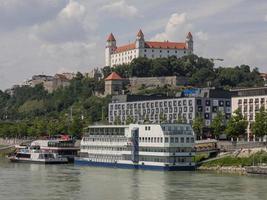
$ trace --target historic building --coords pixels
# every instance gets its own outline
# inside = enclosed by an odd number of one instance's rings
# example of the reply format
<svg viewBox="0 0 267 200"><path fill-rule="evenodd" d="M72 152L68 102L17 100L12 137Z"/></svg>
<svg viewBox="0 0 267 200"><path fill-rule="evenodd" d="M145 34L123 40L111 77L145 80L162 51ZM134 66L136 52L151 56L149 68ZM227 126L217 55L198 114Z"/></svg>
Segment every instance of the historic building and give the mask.
<svg viewBox="0 0 267 200"><path fill-rule="evenodd" d="M171 98L160 96L136 96L126 95L114 96L111 103L109 105L109 123L113 124L119 122L126 125L127 120L136 123L141 123L148 122L152 123L167 122L172 123L181 120L188 123L192 123L195 117L200 116L204 119L205 126L209 127L219 111L225 115L225 123L231 116L231 96L230 92L220 89L204 88L202 89L197 89L185 91L179 97Z"/></svg>
<svg viewBox="0 0 267 200"><path fill-rule="evenodd" d="M112 72L105 80L105 95L117 95L122 94L123 90L123 80L116 72Z"/></svg>
<svg viewBox="0 0 267 200"><path fill-rule="evenodd" d="M263 107L267 110L267 87L259 87L257 88L253 88L233 89L232 92L233 92L232 99L232 113L238 109L240 109L245 119L247 119L249 123L248 125L247 134L247 139L250 140L254 140L255 138L252 133L251 130L251 126L253 122L255 119L256 113L259 112L260 108Z"/></svg>
<svg viewBox="0 0 267 200"><path fill-rule="evenodd" d="M114 95L123 94L125 89L132 94L138 93L139 90L143 88L150 89L167 86L173 88L175 88L188 85L188 78L180 76L175 76L153 77L139 77L121 78L117 73L113 72L105 79L105 95Z"/></svg>
<svg viewBox="0 0 267 200"><path fill-rule="evenodd" d="M185 42L174 42L166 41L162 42L156 41L146 41L142 30L139 30L136 36L136 40L133 42L126 45L117 46L115 36L111 33L107 40L105 54L105 62L106 66L113 66L126 63L130 63L134 58L143 57L147 57L151 59L156 58L167 57L172 56L181 57L193 53L193 35L189 32L186 37Z"/></svg>

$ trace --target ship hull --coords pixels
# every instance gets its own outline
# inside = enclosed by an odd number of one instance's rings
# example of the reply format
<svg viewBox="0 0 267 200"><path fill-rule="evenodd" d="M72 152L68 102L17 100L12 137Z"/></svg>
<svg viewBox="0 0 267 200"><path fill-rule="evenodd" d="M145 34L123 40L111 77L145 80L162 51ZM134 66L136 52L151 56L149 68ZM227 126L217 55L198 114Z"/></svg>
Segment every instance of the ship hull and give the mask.
<svg viewBox="0 0 267 200"><path fill-rule="evenodd" d="M112 168L131 169L149 170L166 171L191 171L195 170L195 166L164 166L150 165L134 164L116 163L103 162L99 162L83 160L78 158L75 158L74 163L76 165L88 166L95 167L103 167Z"/></svg>

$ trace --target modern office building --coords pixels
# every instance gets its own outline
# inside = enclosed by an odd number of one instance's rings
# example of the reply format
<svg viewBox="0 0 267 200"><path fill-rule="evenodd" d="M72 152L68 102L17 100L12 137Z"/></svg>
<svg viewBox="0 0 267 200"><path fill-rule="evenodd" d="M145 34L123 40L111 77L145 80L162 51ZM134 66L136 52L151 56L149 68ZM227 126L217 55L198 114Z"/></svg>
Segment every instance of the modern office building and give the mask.
<svg viewBox="0 0 267 200"><path fill-rule="evenodd" d="M237 89L231 90L233 94L232 95L232 112L233 112L239 108L242 112L243 116L247 119L249 123L247 133L247 139L250 140L254 140L255 138L252 133L250 129L251 129L251 125L254 120L255 122L255 117L257 112L259 111L261 107L267 108L267 87L259 87L255 88L249 88Z"/></svg>
<svg viewBox="0 0 267 200"><path fill-rule="evenodd" d="M225 115L225 122L231 117L231 92L220 89L205 88L203 89L192 89L183 91L178 97L170 98L163 96L159 96L155 95L151 96L140 96L122 95L114 96L111 103L109 105L109 123L113 124L117 123L126 124L130 122L139 123L149 122L154 123L166 122L173 123L181 120L187 123L192 123L195 117L199 116L203 117L206 127L210 126L212 121L219 111Z"/></svg>

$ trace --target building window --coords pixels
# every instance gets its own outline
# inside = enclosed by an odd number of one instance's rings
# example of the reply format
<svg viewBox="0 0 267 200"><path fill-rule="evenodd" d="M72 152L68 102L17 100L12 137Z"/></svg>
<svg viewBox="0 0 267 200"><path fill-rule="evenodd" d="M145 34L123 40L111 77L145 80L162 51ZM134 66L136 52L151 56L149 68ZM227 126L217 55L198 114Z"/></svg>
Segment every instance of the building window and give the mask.
<svg viewBox="0 0 267 200"><path fill-rule="evenodd" d="M202 105L202 103L201 99L197 99L197 105Z"/></svg>
<svg viewBox="0 0 267 200"><path fill-rule="evenodd" d="M165 143L168 143L169 142L168 137L165 137L164 141L165 139Z"/></svg>

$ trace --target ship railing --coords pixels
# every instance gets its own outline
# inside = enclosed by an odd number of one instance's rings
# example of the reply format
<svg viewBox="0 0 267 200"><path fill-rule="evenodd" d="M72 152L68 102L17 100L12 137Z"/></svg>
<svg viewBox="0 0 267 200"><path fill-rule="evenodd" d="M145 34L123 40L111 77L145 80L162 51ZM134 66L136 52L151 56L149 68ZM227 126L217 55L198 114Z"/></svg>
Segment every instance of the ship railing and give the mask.
<svg viewBox="0 0 267 200"><path fill-rule="evenodd" d="M192 131L186 131L178 130L174 130L172 131L163 131L164 135L192 135Z"/></svg>

